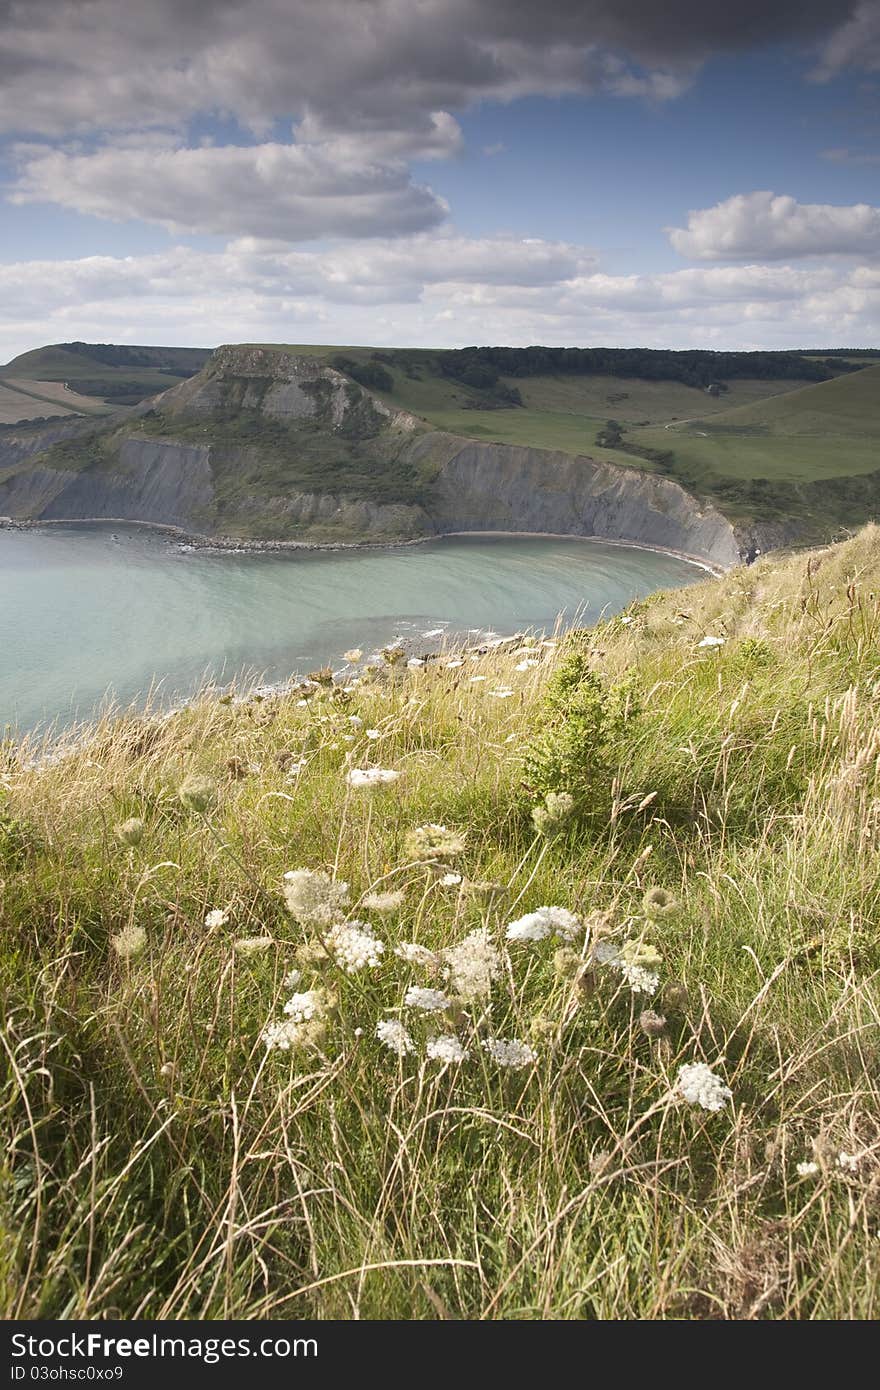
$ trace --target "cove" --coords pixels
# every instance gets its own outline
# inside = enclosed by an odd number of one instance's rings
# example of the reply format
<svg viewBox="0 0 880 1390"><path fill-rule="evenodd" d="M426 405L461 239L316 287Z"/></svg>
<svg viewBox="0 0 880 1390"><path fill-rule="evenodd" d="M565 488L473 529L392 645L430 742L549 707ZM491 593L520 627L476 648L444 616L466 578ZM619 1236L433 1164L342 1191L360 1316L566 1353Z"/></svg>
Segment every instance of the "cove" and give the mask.
<svg viewBox="0 0 880 1390"><path fill-rule="evenodd" d="M61 728L95 715L107 697L124 706L143 703L152 686L157 703L170 704L190 696L205 679L226 683L247 674L271 684L328 664L340 668L344 651L356 645L368 653L400 637L417 651L435 649L443 634L465 637L552 626L557 619L589 625L657 589L679 587L700 579L700 569L674 555L586 540L525 536L460 536L385 548L248 553L191 550L153 530L112 524L0 530L0 733L18 734L51 725Z"/></svg>

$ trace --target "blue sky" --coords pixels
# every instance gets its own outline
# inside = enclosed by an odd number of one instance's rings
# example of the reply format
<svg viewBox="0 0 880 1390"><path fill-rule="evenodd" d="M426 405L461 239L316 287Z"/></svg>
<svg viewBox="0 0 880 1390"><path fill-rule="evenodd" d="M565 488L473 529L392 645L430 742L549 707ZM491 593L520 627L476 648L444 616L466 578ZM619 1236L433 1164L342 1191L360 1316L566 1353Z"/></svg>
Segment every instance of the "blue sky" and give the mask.
<svg viewBox="0 0 880 1390"><path fill-rule="evenodd" d="M148 6L116 0L31 0L0 11L6 65L0 91L0 173L4 195L0 277L0 359L47 341L84 340L212 344L240 340L448 345L487 341L730 347L880 344L880 3L848 0L831 7L808 0L744 0L721 9L686 0L549 0L540 7L504 0L261 0L156 0Z"/></svg>

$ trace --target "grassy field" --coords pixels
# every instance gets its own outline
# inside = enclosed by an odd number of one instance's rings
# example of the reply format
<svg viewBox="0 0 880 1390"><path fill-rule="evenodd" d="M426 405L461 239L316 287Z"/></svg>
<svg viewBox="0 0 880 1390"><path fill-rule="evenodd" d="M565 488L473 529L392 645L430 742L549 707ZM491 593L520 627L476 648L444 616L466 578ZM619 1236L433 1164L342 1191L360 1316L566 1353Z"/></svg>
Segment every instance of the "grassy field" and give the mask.
<svg viewBox="0 0 880 1390"><path fill-rule="evenodd" d="M547 644L530 639L408 666L391 653L369 667L354 653L344 687L324 675L280 698L206 696L172 717L109 719L41 763L39 746L6 746L0 766L0 969L6 1149L0 1176L0 1278L5 1316L102 1318L871 1319L878 1315L880 1164L880 737L880 533L871 527L840 548L757 565L640 603L599 628Z"/></svg>
<svg viewBox="0 0 880 1390"><path fill-rule="evenodd" d="M14 424L25 420L74 414L89 415L105 415L109 408L101 399L81 395L58 383L16 378L0 380L0 424Z"/></svg>
<svg viewBox="0 0 880 1390"><path fill-rule="evenodd" d="M82 394L95 399L97 405L107 402L116 406L133 403L169 388L185 377L201 369L210 355L207 350L183 348L133 347L111 345L59 344L36 349L18 356L0 369L0 383L9 384L11 380L26 378L37 384L68 383Z"/></svg>

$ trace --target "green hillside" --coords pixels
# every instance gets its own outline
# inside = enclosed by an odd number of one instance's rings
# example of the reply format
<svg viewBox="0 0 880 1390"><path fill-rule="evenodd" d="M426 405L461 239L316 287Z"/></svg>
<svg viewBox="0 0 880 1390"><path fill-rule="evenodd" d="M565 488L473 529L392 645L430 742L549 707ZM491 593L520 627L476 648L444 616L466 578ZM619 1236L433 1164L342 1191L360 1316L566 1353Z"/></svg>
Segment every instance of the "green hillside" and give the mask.
<svg viewBox="0 0 880 1390"><path fill-rule="evenodd" d="M19 378L48 382L67 382L81 395L116 405L129 405L167 389L200 370L209 358L211 352L206 349L74 343L45 346L22 354L0 368L0 378Z"/></svg>
<svg viewBox="0 0 880 1390"><path fill-rule="evenodd" d="M407 665L398 647L368 661L351 652L345 687L325 673L274 697L211 692L160 720L129 713L71 735L42 763L40 743L0 747L0 980L6 1057L0 1091L7 1146L0 1174L0 1312L8 1319L874 1320L880 1313L877 1224L880 1183L880 773L877 702L880 535L871 527L841 547L758 564L632 605L626 614L556 642L520 637Z"/></svg>

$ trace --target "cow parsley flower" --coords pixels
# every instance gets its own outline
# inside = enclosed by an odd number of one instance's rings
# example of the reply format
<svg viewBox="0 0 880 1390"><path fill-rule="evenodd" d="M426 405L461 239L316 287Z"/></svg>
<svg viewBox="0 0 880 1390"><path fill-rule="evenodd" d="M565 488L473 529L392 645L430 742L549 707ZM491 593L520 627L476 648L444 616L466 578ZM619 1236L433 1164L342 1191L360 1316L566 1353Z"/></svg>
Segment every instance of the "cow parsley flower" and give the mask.
<svg viewBox="0 0 880 1390"><path fill-rule="evenodd" d="M567 829L575 813L575 799L569 792L550 792L546 796L543 804L532 808L531 817L536 832L550 838L561 833Z"/></svg>
<svg viewBox="0 0 880 1390"><path fill-rule="evenodd" d="M229 921L230 915L230 911L223 909L213 909L207 913L204 919L204 926L210 930L223 927Z"/></svg>
<svg viewBox="0 0 880 1390"><path fill-rule="evenodd" d="M380 1020L376 1029L376 1036L380 1043L401 1058L415 1051L415 1045L412 1038L404 1026L398 1020Z"/></svg>
<svg viewBox="0 0 880 1390"><path fill-rule="evenodd" d="M724 645L726 640L723 636L707 635L700 640L697 644L697 648L718 648Z"/></svg>
<svg viewBox="0 0 880 1390"><path fill-rule="evenodd" d="M305 992L295 993L285 1003L283 1011L295 1023L306 1022L319 1015L323 1008L323 992L319 990L310 990Z"/></svg>
<svg viewBox="0 0 880 1390"><path fill-rule="evenodd" d="M454 947L446 948L443 953L447 976L455 993L464 1001L480 999L490 994L493 981L498 976L501 966L500 956L485 929L480 928L472 932Z"/></svg>
<svg viewBox="0 0 880 1390"><path fill-rule="evenodd" d="M403 904L405 897L403 890L369 893L362 899L362 905L365 909L383 914L389 914L397 911Z"/></svg>
<svg viewBox="0 0 880 1390"><path fill-rule="evenodd" d="M405 838L405 854L409 860L451 859L462 853L465 847L465 840L463 835L440 824L430 823L410 830Z"/></svg>
<svg viewBox="0 0 880 1390"><path fill-rule="evenodd" d="M462 881L462 875L458 873L450 872L443 875L439 880L440 886L445 887L453 887L461 885Z"/></svg>
<svg viewBox="0 0 880 1390"><path fill-rule="evenodd" d="M515 693L512 689L505 687L501 687L487 692L490 697L504 699L512 697Z"/></svg>
<svg viewBox="0 0 880 1390"><path fill-rule="evenodd" d="M837 1156L836 1161L837 1167L844 1171L851 1172L857 1172L859 1164L859 1156L848 1153L844 1151L840 1151Z"/></svg>
<svg viewBox="0 0 880 1390"><path fill-rule="evenodd" d="M137 846L141 841L145 832L145 822L140 818L134 817L114 826L114 834L121 843L131 848Z"/></svg>
<svg viewBox="0 0 880 1390"><path fill-rule="evenodd" d="M411 965L433 970L439 967L440 961L438 956L422 945L417 943L402 943L394 948L394 954L407 963Z"/></svg>
<svg viewBox="0 0 880 1390"><path fill-rule="evenodd" d="M302 868L284 873L283 894L287 908L300 924L306 926L329 926L340 914L348 900L349 888L347 883L334 881L326 872Z"/></svg>
<svg viewBox="0 0 880 1390"><path fill-rule="evenodd" d="M652 887L645 892L642 901L643 911L649 919L657 921L674 918L679 913L679 903L671 893L661 887Z"/></svg>
<svg viewBox="0 0 880 1390"><path fill-rule="evenodd" d="M381 957L384 951L384 943L375 936L371 927L365 922L355 920L335 925L323 938L325 946L342 969L349 974L353 974L365 968L375 968L381 964Z"/></svg>
<svg viewBox="0 0 880 1390"><path fill-rule="evenodd" d="M484 1040L482 1045L496 1063L503 1068L515 1069L524 1067L534 1064L537 1060L537 1054L528 1044L515 1039L509 1040L491 1037Z"/></svg>
<svg viewBox="0 0 880 1390"><path fill-rule="evenodd" d="M659 987L659 974L657 968L662 962L662 958L655 948L639 941L632 940L625 942L610 964L620 972L633 994L653 995Z"/></svg>
<svg viewBox="0 0 880 1390"><path fill-rule="evenodd" d="M514 668L517 672L523 672L536 667L540 664L538 661L532 658L526 658L515 665Z"/></svg>
<svg viewBox="0 0 880 1390"><path fill-rule="evenodd" d="M196 774L190 774L181 784L178 792L179 798L183 804L188 809L204 814L212 808L217 798L217 787L215 782L207 776Z"/></svg>
<svg viewBox="0 0 880 1390"><path fill-rule="evenodd" d="M381 785L390 784L397 781L401 776L400 772L395 770L376 768L363 769L359 768L352 768L346 775L345 779L349 786L356 788L369 788Z"/></svg>
<svg viewBox="0 0 880 1390"><path fill-rule="evenodd" d="M469 1053L455 1035L441 1035L436 1037L429 1039L426 1045L426 1057L431 1060L439 1061L445 1064L460 1064L468 1059Z"/></svg>
<svg viewBox="0 0 880 1390"><path fill-rule="evenodd" d="M405 1006L417 1009L423 1012L433 1012L442 1011L449 1007L452 1002L446 994L440 990L415 986L411 986L407 989L404 1001Z"/></svg>
<svg viewBox="0 0 880 1390"><path fill-rule="evenodd" d="M732 1092L712 1070L706 1063L682 1064L679 1070L675 1088L685 1101L692 1105L697 1105L711 1112L721 1111L732 1098Z"/></svg>
<svg viewBox="0 0 880 1390"><path fill-rule="evenodd" d="M820 1165L814 1161L799 1162L796 1166L796 1171L799 1176L804 1177L814 1176L820 1172Z"/></svg>
<svg viewBox="0 0 880 1390"><path fill-rule="evenodd" d="M288 973L283 979L282 983L284 987L291 990L295 990L297 986L301 981L302 977L302 973L299 969L293 968Z"/></svg>
<svg viewBox="0 0 880 1390"><path fill-rule="evenodd" d="M567 943L572 942L583 929L582 920L563 906L542 906L507 925L506 938L510 941L541 941L552 935Z"/></svg>
<svg viewBox="0 0 880 1390"><path fill-rule="evenodd" d="M126 926L117 934L111 937L111 945L120 959L127 960L136 958L145 948L147 941L146 929L137 925L131 924Z"/></svg>

